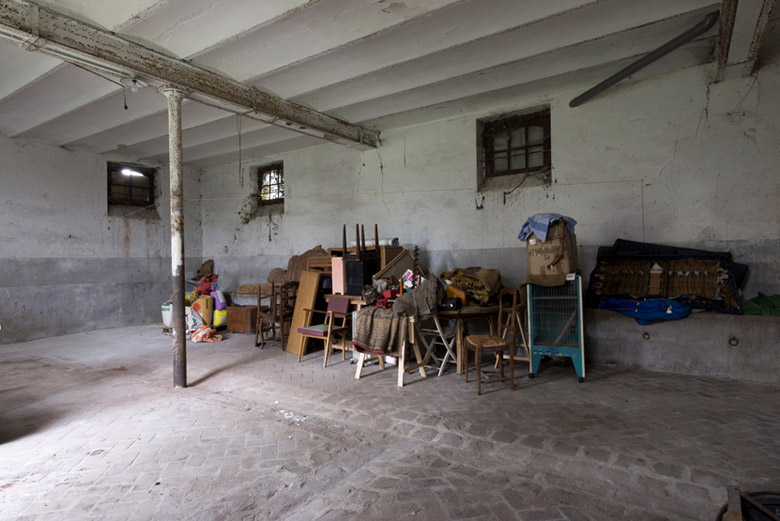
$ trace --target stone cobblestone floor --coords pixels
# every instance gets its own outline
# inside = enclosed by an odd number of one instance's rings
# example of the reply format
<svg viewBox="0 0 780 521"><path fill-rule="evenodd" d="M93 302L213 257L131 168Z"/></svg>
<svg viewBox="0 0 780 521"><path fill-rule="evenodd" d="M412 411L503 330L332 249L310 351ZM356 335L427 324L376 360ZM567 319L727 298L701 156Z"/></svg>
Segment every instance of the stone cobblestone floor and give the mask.
<svg viewBox="0 0 780 521"><path fill-rule="evenodd" d="M380 373L371 365L362 380L354 380L354 366L337 358L323 370L321 351L308 355L301 364L274 343L262 350L253 347L253 336L232 334L219 344L188 344L189 389L172 389L172 338L153 325L96 331L0 347L0 521L47 520L401 520L711 520L726 500L726 484L739 484L743 490L780 490L780 386L589 365L586 383L579 384L571 366L551 363L533 380L520 373L514 393L504 384L488 384L482 397L450 369L441 377L409 374L406 387L397 389L395 368Z"/></svg>

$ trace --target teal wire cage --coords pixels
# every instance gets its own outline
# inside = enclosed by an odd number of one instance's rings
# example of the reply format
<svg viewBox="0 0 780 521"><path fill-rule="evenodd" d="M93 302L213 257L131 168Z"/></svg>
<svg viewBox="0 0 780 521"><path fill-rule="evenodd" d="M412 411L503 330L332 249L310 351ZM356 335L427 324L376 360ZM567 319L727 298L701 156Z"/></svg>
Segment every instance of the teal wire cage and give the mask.
<svg viewBox="0 0 780 521"><path fill-rule="evenodd" d="M580 382L585 381L582 287L581 275L576 275L562 286L546 287L533 284L527 284L528 298L528 310L529 340L531 356L531 371L528 377L534 377L538 371L542 359L546 357L565 357L571 359Z"/></svg>

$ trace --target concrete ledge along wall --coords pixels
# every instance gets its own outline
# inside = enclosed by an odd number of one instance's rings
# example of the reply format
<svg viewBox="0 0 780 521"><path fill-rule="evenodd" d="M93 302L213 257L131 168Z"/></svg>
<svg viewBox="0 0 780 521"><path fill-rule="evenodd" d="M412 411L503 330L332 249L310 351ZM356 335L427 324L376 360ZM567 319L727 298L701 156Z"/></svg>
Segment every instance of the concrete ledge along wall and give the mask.
<svg viewBox="0 0 780 521"><path fill-rule="evenodd" d="M146 324L161 321L160 304L171 296L170 228L167 169L159 169L155 184L159 218L108 217L106 159L90 153L68 151L62 148L19 142L0 136L0 258L3 268L0 273L0 343L17 342L55 335L133 324ZM201 261L201 235L198 202L186 202L185 246L189 260L186 273L195 272ZM198 200L198 171L187 171L185 175L185 197Z"/></svg>
<svg viewBox="0 0 780 521"><path fill-rule="evenodd" d="M237 199L232 203L203 201L203 258L215 258L223 287L264 280L272 267L286 267L286 258L318 244L327 247L340 245L342 223L353 235L354 223L379 224L380 236L398 236L406 247L420 246L422 261L437 274L452 267L479 266L501 269L505 284L519 284L527 271L525 246L516 237L526 217L538 212L559 212L576 218L582 272L587 278L595 263L597 248L619 238L731 252L736 261L751 265L744 296L780 292L780 262L776 253L780 244L780 179L777 174L780 163L780 68L769 63L754 77L714 84L712 66L689 68L668 75L620 85L576 109L568 108L568 101L582 90L581 85L566 91L463 105L460 115L439 121L383 132L381 148L360 153L330 144L243 164L244 188L239 189L237 164L205 169L202 185L204 192L226 190ZM547 104L552 108L552 186L522 187L504 197L516 182L502 188L479 191L476 178L476 119ZM632 328L615 327L609 315L589 314L587 327L597 349L591 359L682 372L750 377L745 370L731 372L707 361L709 336L694 333L711 330L710 322L739 324L741 319L711 315L655 326L670 331L694 330L687 335L669 334L681 342L664 341L663 349L687 350L693 359L674 363L632 352L657 342L658 334L639 346ZM284 160L286 189L284 209L240 222L241 198L253 189L255 166ZM774 351L778 344L776 323L772 323L764 348Z"/></svg>

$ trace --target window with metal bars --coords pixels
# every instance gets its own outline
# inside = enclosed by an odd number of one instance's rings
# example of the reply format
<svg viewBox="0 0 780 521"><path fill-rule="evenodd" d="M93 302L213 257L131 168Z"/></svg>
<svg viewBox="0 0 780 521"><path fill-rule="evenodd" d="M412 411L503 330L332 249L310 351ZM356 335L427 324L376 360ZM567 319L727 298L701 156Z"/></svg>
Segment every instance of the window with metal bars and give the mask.
<svg viewBox="0 0 780 521"><path fill-rule="evenodd" d="M259 199L258 203L261 205L284 203L284 172L283 163L276 163L258 168Z"/></svg>
<svg viewBox="0 0 780 521"><path fill-rule="evenodd" d="M154 205L154 181L156 169L144 167L132 164L108 162L107 167L108 185L108 201L110 205L118 205L141 206L145 207Z"/></svg>
<svg viewBox="0 0 780 521"><path fill-rule="evenodd" d="M497 119L483 120L478 121L479 140L481 145L482 176L488 178L516 174L527 174L546 173L551 169L551 162L550 109L546 108L531 113L503 116Z"/></svg>

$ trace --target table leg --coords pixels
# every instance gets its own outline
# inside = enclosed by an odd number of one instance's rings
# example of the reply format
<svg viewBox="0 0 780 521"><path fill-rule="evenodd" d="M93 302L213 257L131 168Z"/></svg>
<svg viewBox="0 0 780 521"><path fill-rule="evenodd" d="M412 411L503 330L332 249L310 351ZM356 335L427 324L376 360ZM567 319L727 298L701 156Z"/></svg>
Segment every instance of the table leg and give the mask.
<svg viewBox="0 0 780 521"><path fill-rule="evenodd" d="M456 348L457 362L456 364L457 374L464 374L464 359L467 363L467 361L464 355L463 336L463 321L460 319L456 319Z"/></svg>

